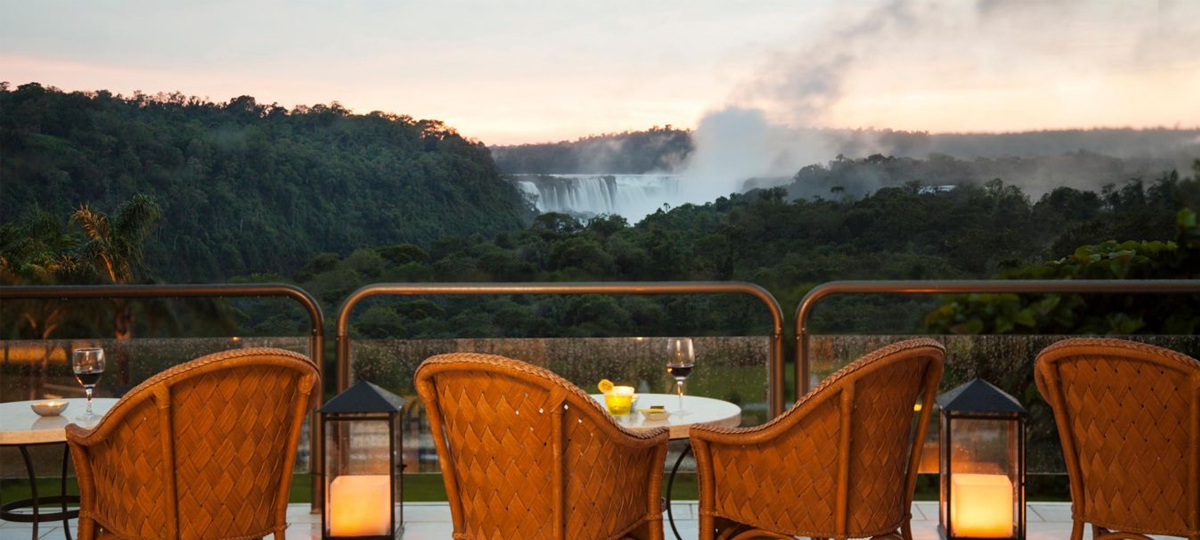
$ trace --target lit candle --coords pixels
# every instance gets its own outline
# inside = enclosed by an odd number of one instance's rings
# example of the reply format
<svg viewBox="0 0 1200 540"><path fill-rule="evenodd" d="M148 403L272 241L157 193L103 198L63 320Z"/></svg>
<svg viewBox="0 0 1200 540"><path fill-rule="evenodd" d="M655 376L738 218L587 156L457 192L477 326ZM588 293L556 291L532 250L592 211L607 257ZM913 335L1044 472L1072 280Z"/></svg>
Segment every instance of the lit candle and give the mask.
<svg viewBox="0 0 1200 540"><path fill-rule="evenodd" d="M1005 475L985 474L952 474L951 499L951 517L952 535L976 538L1010 538L1013 533L1013 485Z"/></svg>
<svg viewBox="0 0 1200 540"><path fill-rule="evenodd" d="M352 537L365 536L388 536L391 522L391 479L386 475L351 475L337 477L330 483L330 534L334 536Z"/></svg>

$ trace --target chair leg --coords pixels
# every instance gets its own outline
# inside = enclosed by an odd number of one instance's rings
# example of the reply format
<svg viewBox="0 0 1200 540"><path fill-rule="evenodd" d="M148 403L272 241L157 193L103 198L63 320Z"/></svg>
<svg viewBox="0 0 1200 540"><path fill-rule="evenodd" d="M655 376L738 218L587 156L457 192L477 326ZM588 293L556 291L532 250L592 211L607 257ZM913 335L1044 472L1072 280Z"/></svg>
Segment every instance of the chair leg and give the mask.
<svg viewBox="0 0 1200 540"><path fill-rule="evenodd" d="M911 524L911 518L904 520L901 525L900 533L903 540L913 540Z"/></svg>
<svg viewBox="0 0 1200 540"><path fill-rule="evenodd" d="M78 522L77 531L77 540L93 540L96 538L95 529L95 523L92 519L80 517Z"/></svg>
<svg viewBox="0 0 1200 540"><path fill-rule="evenodd" d="M713 516L702 514L699 519L699 540L714 540L716 536L716 529L715 520Z"/></svg>
<svg viewBox="0 0 1200 540"><path fill-rule="evenodd" d="M1071 535L1069 540L1083 540L1084 528L1084 523L1079 520L1074 520Z"/></svg>

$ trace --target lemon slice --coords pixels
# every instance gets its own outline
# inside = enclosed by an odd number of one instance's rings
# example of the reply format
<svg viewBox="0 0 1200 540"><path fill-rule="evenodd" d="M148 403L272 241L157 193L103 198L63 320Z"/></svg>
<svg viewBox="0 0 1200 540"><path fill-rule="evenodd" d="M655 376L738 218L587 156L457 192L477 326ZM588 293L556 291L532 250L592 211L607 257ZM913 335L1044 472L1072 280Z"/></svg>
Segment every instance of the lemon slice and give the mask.
<svg viewBox="0 0 1200 540"><path fill-rule="evenodd" d="M599 382L598 387L602 393L607 394L613 390L614 385L609 379L603 379Z"/></svg>

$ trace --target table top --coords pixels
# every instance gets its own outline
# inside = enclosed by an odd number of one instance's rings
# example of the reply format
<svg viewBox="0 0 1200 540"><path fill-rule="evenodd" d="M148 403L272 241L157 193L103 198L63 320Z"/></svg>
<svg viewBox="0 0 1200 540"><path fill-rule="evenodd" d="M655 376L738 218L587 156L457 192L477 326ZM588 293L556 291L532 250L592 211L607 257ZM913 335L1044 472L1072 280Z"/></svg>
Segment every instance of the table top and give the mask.
<svg viewBox="0 0 1200 540"><path fill-rule="evenodd" d="M690 426L700 424L709 424L721 427L738 427L741 422L741 408L733 403L706 397L684 395L683 407L687 414L681 415L675 412L679 407L679 397L674 394L648 394L644 393L640 395L634 409L648 408L653 405L662 405L672 413L667 419L651 421L635 410L629 415L614 417L621 426L634 431L646 430L668 426L670 439L687 439ZM604 406L604 394L592 394L591 396Z"/></svg>
<svg viewBox="0 0 1200 540"><path fill-rule="evenodd" d="M0 445L15 445L66 442L65 426L70 423L76 423L76 417L86 411L86 399L82 398L66 399L69 405L59 416L43 417L38 415L29 407L33 403L43 400L0 403ZM118 400L114 398L94 398L93 403L93 412L101 416L107 413Z"/></svg>

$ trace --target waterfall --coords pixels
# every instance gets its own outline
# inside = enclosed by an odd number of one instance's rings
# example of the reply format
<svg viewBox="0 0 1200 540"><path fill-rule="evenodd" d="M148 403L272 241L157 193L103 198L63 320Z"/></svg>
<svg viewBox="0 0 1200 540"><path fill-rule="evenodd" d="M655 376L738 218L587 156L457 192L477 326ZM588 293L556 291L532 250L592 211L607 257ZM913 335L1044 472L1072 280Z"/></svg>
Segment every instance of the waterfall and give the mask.
<svg viewBox="0 0 1200 540"><path fill-rule="evenodd" d="M539 212L559 212L588 217L601 214L616 214L635 222L660 208L665 204L675 204L679 198L679 176L667 174L607 175L564 174L560 175L514 175L513 180L519 190L534 203Z"/></svg>

